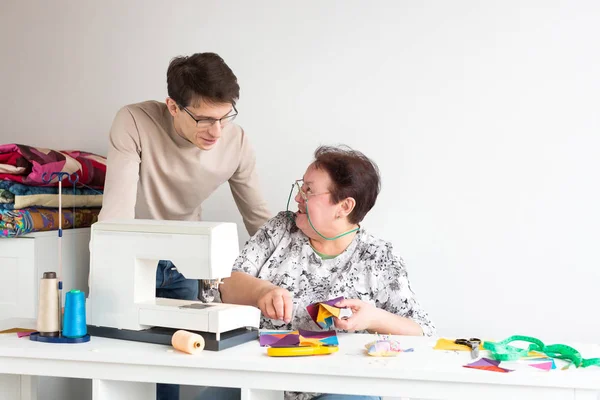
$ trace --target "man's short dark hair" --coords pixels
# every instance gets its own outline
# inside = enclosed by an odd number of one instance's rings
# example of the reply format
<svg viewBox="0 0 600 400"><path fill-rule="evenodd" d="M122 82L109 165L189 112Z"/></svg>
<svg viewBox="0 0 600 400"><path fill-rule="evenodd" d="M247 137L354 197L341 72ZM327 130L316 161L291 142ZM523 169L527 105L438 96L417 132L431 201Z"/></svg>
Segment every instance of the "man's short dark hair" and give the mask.
<svg viewBox="0 0 600 400"><path fill-rule="evenodd" d="M327 172L333 184L329 189L332 203L337 203L350 196L355 199L356 205L348 217L350 223L357 224L361 222L374 205L380 191L380 177L377 165L361 152L353 150L346 146L335 147L329 146L320 146L315 152L314 167Z"/></svg>
<svg viewBox="0 0 600 400"><path fill-rule="evenodd" d="M190 56L182 56L172 59L167 70L167 83L168 95L181 107L186 107L192 105L197 106L201 100L212 103L230 103L234 106L239 97L239 87L236 76L220 56L214 53L197 53Z"/></svg>

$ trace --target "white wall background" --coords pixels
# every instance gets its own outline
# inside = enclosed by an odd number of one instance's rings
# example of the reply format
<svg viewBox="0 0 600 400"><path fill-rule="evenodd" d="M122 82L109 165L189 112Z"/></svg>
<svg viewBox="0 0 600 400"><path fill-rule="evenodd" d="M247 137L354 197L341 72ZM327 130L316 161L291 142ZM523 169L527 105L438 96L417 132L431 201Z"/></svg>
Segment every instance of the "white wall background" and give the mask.
<svg viewBox="0 0 600 400"><path fill-rule="evenodd" d="M15 142L54 148L76 148L106 154L108 130L117 109L127 103L166 97L166 67L173 56L204 51L219 52L236 73L242 86L239 123L247 130L256 149L264 191L274 212L284 208L291 182L302 175L317 145L345 143L361 150L377 162L382 172L383 191L363 227L390 241L407 263L414 290L437 324L440 335L464 335L500 338L516 333L536 335L545 340L599 342L598 312L600 199L598 176L600 169L600 73L600 1L576 1L313 1L293 2L247 1L32 1L3 1L0 10L0 140L5 143ZM205 218L241 222L226 186L207 201Z"/></svg>

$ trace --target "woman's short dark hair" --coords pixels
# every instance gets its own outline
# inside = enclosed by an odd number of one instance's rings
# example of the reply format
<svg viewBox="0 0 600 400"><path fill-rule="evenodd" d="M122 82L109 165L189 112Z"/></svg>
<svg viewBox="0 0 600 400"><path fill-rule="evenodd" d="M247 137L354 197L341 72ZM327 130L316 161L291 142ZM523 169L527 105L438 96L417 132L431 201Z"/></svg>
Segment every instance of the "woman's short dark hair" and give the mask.
<svg viewBox="0 0 600 400"><path fill-rule="evenodd" d="M375 204L378 195L380 191L380 177L377 165L362 153L345 146L334 147L330 146L320 146L315 152L314 166L328 173L333 184L329 189L333 203L337 203L350 196L355 199L356 205L348 217L350 223L356 224L360 223Z"/></svg>
<svg viewBox="0 0 600 400"><path fill-rule="evenodd" d="M239 87L236 76L220 56L214 53L197 53L190 56L183 56L172 59L167 70L167 85L168 95L181 107L186 107L192 104L197 105L201 99L213 103L230 103L234 105L239 98Z"/></svg>

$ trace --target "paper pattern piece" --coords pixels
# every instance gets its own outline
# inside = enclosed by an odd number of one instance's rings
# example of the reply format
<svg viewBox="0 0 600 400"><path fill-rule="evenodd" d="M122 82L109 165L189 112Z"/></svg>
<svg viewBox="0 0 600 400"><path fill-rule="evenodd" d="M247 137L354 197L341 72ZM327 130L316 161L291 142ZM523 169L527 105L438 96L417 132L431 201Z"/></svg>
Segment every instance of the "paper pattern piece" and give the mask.
<svg viewBox="0 0 600 400"><path fill-rule="evenodd" d="M338 346L339 344L336 331L309 331L300 329L300 330L288 332L261 332L259 336L260 347L290 347L321 346Z"/></svg>
<svg viewBox="0 0 600 400"><path fill-rule="evenodd" d="M499 372L504 373L511 372L512 370L500 367L499 368L500 361L486 358L482 358L478 360L469 364L462 366L466 368L485 370L488 371Z"/></svg>
<svg viewBox="0 0 600 400"><path fill-rule="evenodd" d="M330 329L333 325L333 317L339 317L341 309L333 306L338 302L344 299L343 295L342 297L335 298L324 302L320 302L311 304L306 307L309 314L313 320L320 328L325 329Z"/></svg>

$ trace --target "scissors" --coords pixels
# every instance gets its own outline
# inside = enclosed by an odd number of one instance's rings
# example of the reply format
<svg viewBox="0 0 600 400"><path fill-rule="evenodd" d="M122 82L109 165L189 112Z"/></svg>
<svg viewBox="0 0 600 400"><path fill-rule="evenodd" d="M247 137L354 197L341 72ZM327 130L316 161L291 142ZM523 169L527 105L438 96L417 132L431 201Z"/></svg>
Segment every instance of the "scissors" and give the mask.
<svg viewBox="0 0 600 400"><path fill-rule="evenodd" d="M474 359L478 358L479 354L479 348L481 344L481 340L477 338L471 338L469 339L456 339L455 342L456 344L463 345L467 346L471 348L471 358Z"/></svg>

